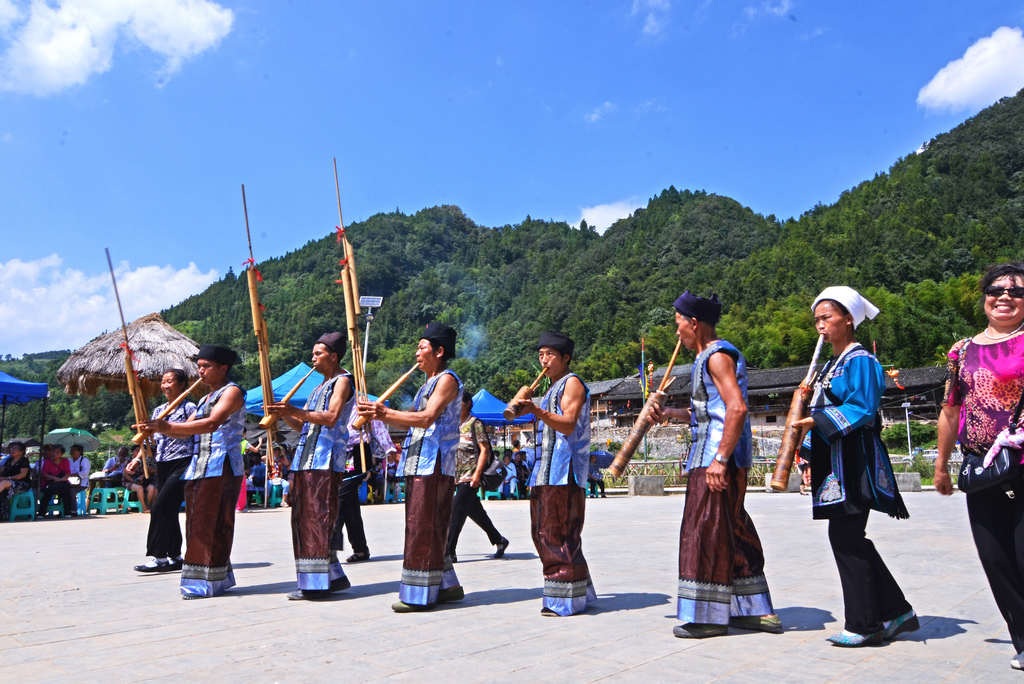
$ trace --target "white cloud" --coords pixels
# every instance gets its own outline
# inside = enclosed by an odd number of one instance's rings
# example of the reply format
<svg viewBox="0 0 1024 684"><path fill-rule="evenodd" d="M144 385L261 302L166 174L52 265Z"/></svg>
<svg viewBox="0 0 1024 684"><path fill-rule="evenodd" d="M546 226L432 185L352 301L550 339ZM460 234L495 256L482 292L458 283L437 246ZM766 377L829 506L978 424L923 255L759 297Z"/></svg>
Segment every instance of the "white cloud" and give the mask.
<svg viewBox="0 0 1024 684"><path fill-rule="evenodd" d="M611 112L615 109L616 105L611 102L607 101L588 114L584 115L585 120L590 123L595 123L601 119L607 114Z"/></svg>
<svg viewBox="0 0 1024 684"><path fill-rule="evenodd" d="M14 355L63 348L77 348L105 330L116 329L120 321L108 271L90 276L74 268L63 268L63 260L57 253L29 262L15 259L0 264L0 322L0 353ZM143 315L163 309L201 291L219 277L215 269L204 273L192 262L185 268L146 266L131 269L126 261L115 267L126 320L130 321Z"/></svg>
<svg viewBox="0 0 1024 684"><path fill-rule="evenodd" d="M645 101L636 106L633 110L635 114L642 115L652 113L661 113L668 110L660 103L659 98L653 98Z"/></svg>
<svg viewBox="0 0 1024 684"><path fill-rule="evenodd" d="M20 0L20 8L10 0L0 0L0 29L7 23L9 38L0 42L4 49L0 62L0 89L42 95L52 94L86 82L91 76L108 71L112 66L114 51L119 42L145 46L166 59L161 74L164 79L178 71L184 61L216 45L230 32L235 17L232 11L208 0L60 0L54 3Z"/></svg>
<svg viewBox="0 0 1024 684"><path fill-rule="evenodd" d="M14 5L13 0L0 0L0 29L4 29L15 21L20 15L18 8Z"/></svg>
<svg viewBox="0 0 1024 684"><path fill-rule="evenodd" d="M980 39L968 48L963 57L950 62L937 73L928 84L919 91L917 99L918 105L934 112L954 112L971 109L979 109L990 105L1002 97L1012 95L1024 86L1024 37L1020 28L1000 27L990 36Z"/></svg>
<svg viewBox="0 0 1024 684"><path fill-rule="evenodd" d="M769 15L779 17L785 17L789 16L794 3L790 0L781 0L777 3L773 4L770 0L767 0L758 6L748 6L743 11L743 17L748 21L752 21L763 15Z"/></svg>
<svg viewBox="0 0 1024 684"><path fill-rule="evenodd" d="M646 14L643 32L648 35L655 35L659 33L671 22L667 15L671 8L670 0L634 0L632 7L631 16Z"/></svg>
<svg viewBox="0 0 1024 684"><path fill-rule="evenodd" d="M581 208L581 221L585 220L590 227L603 234L615 221L627 217L643 205L634 198L630 198L616 202ZM580 220L574 225L579 228Z"/></svg>

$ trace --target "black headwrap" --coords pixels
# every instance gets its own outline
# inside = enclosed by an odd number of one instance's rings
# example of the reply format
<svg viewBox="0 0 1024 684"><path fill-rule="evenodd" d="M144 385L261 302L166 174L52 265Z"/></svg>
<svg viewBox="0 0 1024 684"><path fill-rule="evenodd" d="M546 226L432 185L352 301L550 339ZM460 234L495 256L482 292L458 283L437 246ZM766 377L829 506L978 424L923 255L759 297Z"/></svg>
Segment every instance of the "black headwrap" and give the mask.
<svg viewBox="0 0 1024 684"><path fill-rule="evenodd" d="M549 331L545 331L540 336L537 348L539 350L544 347L549 347L569 356L573 355L575 343L572 339L560 333Z"/></svg>
<svg viewBox="0 0 1024 684"><path fill-rule="evenodd" d="M324 333L316 342L325 345L328 349L337 354L339 358L345 354L347 338L345 334L340 332Z"/></svg>
<svg viewBox="0 0 1024 684"><path fill-rule="evenodd" d="M444 350L444 361L455 357L456 335L456 331L452 328L446 325L436 322L432 322L427 325L425 330L419 339L425 339L431 342L435 349L442 346Z"/></svg>
<svg viewBox="0 0 1024 684"><path fill-rule="evenodd" d="M207 360L230 367L234 365L237 360L238 355L235 351L222 347L214 345L202 345L199 350L196 360Z"/></svg>
<svg viewBox="0 0 1024 684"><path fill-rule="evenodd" d="M683 316L687 318L695 318L714 327L720 319L722 306L716 294L708 298L697 297L686 290L674 303L675 309Z"/></svg>

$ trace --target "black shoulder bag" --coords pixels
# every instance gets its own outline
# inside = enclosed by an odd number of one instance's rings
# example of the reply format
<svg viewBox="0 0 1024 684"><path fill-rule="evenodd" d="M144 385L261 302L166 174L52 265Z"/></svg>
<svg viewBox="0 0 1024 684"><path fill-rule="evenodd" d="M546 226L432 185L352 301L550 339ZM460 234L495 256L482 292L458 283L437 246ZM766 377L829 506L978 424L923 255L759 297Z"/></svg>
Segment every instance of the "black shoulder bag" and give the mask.
<svg viewBox="0 0 1024 684"><path fill-rule="evenodd" d="M1003 446L996 456L992 464L987 468L983 467L984 455L965 451L957 483L959 489L968 494L975 493L998 487L1002 488L1009 498L1015 498L1014 486L1019 482L1022 451ZM1017 431L1024 401L1024 393L1022 393L1010 421L1009 429L1011 434Z"/></svg>

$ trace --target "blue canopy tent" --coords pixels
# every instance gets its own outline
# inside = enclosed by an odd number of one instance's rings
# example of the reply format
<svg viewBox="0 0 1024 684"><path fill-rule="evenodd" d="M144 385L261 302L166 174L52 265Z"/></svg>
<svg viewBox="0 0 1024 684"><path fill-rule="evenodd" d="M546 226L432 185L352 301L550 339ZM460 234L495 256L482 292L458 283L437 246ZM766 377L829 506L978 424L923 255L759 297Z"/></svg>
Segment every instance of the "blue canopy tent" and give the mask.
<svg viewBox="0 0 1024 684"><path fill-rule="evenodd" d="M505 425L530 423L534 420L531 415L522 416L511 421L504 420L503 412L507 405L485 389L481 389L473 397L473 407L470 413L487 425Z"/></svg>
<svg viewBox="0 0 1024 684"><path fill-rule="evenodd" d="M280 401L312 368L305 363L301 363L272 381L273 392L275 400ZM324 381L323 375L317 372L313 372L291 399L289 403L299 408L303 407L313 390ZM261 385L246 392L245 401L246 413L258 416L263 416L263 393ZM372 395L367 396L372 401L378 398Z"/></svg>
<svg viewBox="0 0 1024 684"><path fill-rule="evenodd" d="M43 399L43 418L40 436L40 442L42 442L45 423L46 409L46 400L49 393L47 384L24 381L0 371L0 404L2 404L2 413L0 413L0 443L2 443L6 416L6 408L8 404L22 404L39 399Z"/></svg>

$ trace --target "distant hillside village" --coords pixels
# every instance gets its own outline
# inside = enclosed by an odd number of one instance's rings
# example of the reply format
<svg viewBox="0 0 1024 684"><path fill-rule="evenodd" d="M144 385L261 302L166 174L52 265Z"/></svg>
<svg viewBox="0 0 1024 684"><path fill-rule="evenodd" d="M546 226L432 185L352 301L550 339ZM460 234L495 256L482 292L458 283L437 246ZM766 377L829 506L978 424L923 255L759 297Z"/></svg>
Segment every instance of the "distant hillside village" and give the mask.
<svg viewBox="0 0 1024 684"><path fill-rule="evenodd" d="M896 377L886 376L887 388L883 396L881 410L884 426L905 420L907 407L915 420L922 421L936 420L940 410L948 370L946 366L931 366L900 370ZM752 427L783 429L793 395L806 374L806 368L792 367L775 369L754 369L749 371L748 386L749 417ZM631 427L644 404L643 394L639 374L628 377L590 383L592 424L599 428ZM692 364L673 367L672 376L677 378L668 388L668 406L688 408L692 389L690 380ZM660 367L654 373L652 385L658 386L666 370Z"/></svg>

